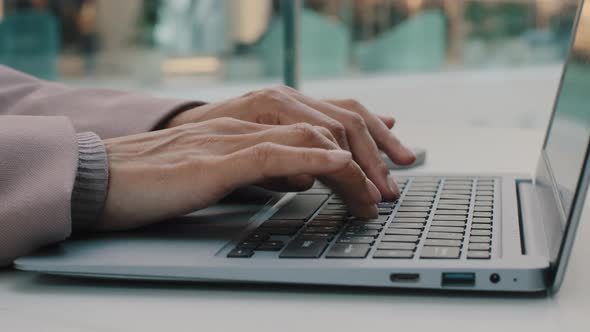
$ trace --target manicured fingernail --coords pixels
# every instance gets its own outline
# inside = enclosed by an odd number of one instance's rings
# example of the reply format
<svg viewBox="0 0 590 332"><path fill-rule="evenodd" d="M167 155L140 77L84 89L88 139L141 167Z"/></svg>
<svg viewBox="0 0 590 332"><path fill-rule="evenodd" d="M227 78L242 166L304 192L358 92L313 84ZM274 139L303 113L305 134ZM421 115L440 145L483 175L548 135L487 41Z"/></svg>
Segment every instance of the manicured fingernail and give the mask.
<svg viewBox="0 0 590 332"><path fill-rule="evenodd" d="M366 182L368 190L372 200L375 202L381 202L382 198L381 194L376 186L368 179L366 179Z"/></svg>
<svg viewBox="0 0 590 332"><path fill-rule="evenodd" d="M345 163L351 160L352 159L352 155L349 151L341 150L331 150L329 154L328 153L328 157L332 162L337 163Z"/></svg>
<svg viewBox="0 0 590 332"><path fill-rule="evenodd" d="M390 173L387 178L388 184L392 192L398 197L399 197L400 193L399 188L396 183L392 175Z"/></svg>

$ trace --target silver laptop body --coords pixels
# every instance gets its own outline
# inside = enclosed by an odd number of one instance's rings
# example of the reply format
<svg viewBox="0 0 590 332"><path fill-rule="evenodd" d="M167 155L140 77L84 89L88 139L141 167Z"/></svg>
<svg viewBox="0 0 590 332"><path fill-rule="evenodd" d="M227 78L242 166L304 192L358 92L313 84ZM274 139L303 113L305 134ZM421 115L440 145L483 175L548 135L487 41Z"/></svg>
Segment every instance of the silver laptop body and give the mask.
<svg viewBox="0 0 590 332"><path fill-rule="evenodd" d="M279 283L522 292L557 291L562 281L583 207L590 177L589 149L590 137L590 28L590 5L580 1L569 59L564 69L552 116L534 179L492 174L408 176L398 178L403 190L399 201L380 203L380 217L370 220L361 220L350 217L341 200L320 184L305 193L277 194L254 188L239 190L216 206L182 217L136 231L71 238L63 243L15 261L16 268L50 274L106 278L264 283Z"/></svg>

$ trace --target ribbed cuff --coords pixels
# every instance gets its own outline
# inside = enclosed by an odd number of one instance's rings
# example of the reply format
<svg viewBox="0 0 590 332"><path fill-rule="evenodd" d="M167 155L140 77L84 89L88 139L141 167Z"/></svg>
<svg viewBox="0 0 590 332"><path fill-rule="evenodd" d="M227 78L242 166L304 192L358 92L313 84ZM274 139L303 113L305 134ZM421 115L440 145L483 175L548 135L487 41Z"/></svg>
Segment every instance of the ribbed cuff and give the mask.
<svg viewBox="0 0 590 332"><path fill-rule="evenodd" d="M77 134L79 150L78 169L72 193L72 202L71 206L72 214L72 228L73 232L85 231L92 228L99 218L102 212L106 201L108 186L108 163L106 149L103 142L99 136L92 132L86 132Z"/></svg>

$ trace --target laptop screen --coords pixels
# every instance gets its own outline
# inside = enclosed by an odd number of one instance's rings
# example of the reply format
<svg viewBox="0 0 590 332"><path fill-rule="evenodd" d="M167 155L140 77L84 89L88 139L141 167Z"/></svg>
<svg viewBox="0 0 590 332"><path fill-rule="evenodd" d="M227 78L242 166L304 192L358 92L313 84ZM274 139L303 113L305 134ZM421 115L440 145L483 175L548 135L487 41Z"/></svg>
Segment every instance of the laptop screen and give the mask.
<svg viewBox="0 0 590 332"><path fill-rule="evenodd" d="M585 157L590 139L590 1L584 1L579 16L578 24L573 36L573 43L568 61L565 66L559 94L555 105L553 117L548 132L545 144L545 152L548 163L558 188L566 218L570 214L574 197L584 164Z"/></svg>

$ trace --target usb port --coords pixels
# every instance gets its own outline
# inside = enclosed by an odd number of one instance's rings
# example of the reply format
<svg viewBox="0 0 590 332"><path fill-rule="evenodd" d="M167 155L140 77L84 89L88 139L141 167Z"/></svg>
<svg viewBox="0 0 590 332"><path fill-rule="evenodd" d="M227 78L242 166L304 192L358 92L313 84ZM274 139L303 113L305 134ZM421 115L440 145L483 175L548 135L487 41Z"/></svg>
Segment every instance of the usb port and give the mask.
<svg viewBox="0 0 590 332"><path fill-rule="evenodd" d="M460 287L465 286L475 286L475 273L461 272L455 272L453 273L442 273L442 286Z"/></svg>
<svg viewBox="0 0 590 332"><path fill-rule="evenodd" d="M390 280L393 282L418 282L419 280L419 274L415 273L394 273L390 275Z"/></svg>

